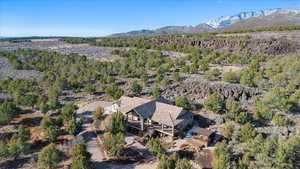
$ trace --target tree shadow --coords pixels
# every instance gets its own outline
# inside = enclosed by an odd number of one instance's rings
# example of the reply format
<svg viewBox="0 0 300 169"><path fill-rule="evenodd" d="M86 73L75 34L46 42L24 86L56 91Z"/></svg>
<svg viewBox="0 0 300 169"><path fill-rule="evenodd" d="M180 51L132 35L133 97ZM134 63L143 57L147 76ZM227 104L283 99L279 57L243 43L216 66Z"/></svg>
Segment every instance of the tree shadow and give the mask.
<svg viewBox="0 0 300 169"><path fill-rule="evenodd" d="M27 158L19 158L11 160L8 160L2 163L0 163L0 168L3 169L16 169L23 168L23 165L29 162L31 158L29 157L25 157Z"/></svg>

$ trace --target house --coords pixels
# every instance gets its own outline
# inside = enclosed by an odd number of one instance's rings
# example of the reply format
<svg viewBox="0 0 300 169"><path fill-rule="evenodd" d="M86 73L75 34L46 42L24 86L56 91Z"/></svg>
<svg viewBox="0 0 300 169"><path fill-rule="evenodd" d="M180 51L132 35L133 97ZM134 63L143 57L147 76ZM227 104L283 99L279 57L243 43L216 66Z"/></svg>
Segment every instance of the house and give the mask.
<svg viewBox="0 0 300 169"><path fill-rule="evenodd" d="M187 111L180 107L169 104L168 101L161 99L152 99L152 100L136 97L131 97L123 96L113 105L119 113L120 112L126 116L128 126L139 130L143 131L147 129L152 129L157 131L171 136L175 136L178 132L183 130L186 126L192 122L193 118L192 113Z"/></svg>
<svg viewBox="0 0 300 169"><path fill-rule="evenodd" d="M191 130L189 134L189 140L188 140L191 145L192 145L196 148L208 147L208 144L213 140L212 138L214 134L214 132L203 128L197 127L196 127L192 129Z"/></svg>

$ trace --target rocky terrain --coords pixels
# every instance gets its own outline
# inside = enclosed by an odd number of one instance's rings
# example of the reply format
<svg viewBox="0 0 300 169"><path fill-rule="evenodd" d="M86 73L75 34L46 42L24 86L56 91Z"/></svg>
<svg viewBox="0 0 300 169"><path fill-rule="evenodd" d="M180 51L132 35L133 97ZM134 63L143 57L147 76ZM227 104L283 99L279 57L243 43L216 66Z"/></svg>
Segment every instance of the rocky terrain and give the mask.
<svg viewBox="0 0 300 169"><path fill-rule="evenodd" d="M196 38L176 37L172 38L168 37L163 37L154 39L157 43L162 44L180 44L185 45L202 48L225 49L232 50L230 51L235 51L238 53L242 53L246 50L248 54L257 54L257 53L269 55L275 55L291 53L295 53L299 49L298 45L286 39L258 39L236 38Z"/></svg>
<svg viewBox="0 0 300 169"><path fill-rule="evenodd" d="M0 43L0 50L7 50L28 49L32 49L43 50L54 51L59 52L64 54L77 53L81 55L85 55L89 59L101 60L106 61L118 59L119 57L115 55L112 55L111 52L117 48L107 47L102 47L90 46L87 44L69 44L65 42L58 39L42 39L40 40L31 40L31 42L25 42L13 43L5 41L1 42Z"/></svg>
<svg viewBox="0 0 300 169"><path fill-rule="evenodd" d="M202 103L203 99L204 99L213 93L217 93L221 95L224 99L233 100L238 100L243 102L247 102L247 101L260 93L257 89L253 88L245 87L241 85L221 82L213 82L207 81L201 78L194 78L194 80L192 81L185 81L184 83L174 84L171 85L166 88L163 94L164 97L170 100L175 100L176 97L181 96L185 96L190 100L195 103Z"/></svg>
<svg viewBox="0 0 300 169"><path fill-rule="evenodd" d="M8 77L16 79L30 79L39 78L43 76L43 73L38 71L32 70L15 70L11 65L8 59L0 56L0 79L6 78Z"/></svg>

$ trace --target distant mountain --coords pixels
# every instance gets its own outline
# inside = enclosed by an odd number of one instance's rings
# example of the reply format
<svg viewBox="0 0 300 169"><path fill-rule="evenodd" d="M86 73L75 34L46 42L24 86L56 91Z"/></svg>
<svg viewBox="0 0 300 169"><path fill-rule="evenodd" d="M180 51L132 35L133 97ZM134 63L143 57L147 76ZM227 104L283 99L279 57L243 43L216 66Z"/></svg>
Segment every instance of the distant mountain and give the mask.
<svg viewBox="0 0 300 169"><path fill-rule="evenodd" d="M213 28L206 24L198 24L200 25L192 26L168 26L160 28L153 30L142 30L132 31L125 33L119 33L111 35L111 37L117 37L136 36L149 36L162 35L173 34L192 33L197 33L204 32L212 30L212 29Z"/></svg>
<svg viewBox="0 0 300 169"><path fill-rule="evenodd" d="M300 14L300 10L298 9L272 9L270 10L264 10L253 12L243 12L233 16L223 16L215 20L214 20L207 22L208 25L214 28L223 28L227 26L235 23L241 21L251 18L265 17L270 16L275 16L279 15L286 16L294 16Z"/></svg>
<svg viewBox="0 0 300 169"><path fill-rule="evenodd" d="M300 25L300 9L278 8L280 9L274 9L257 11L253 12L242 12L236 15L230 16L223 16L215 20L214 20L194 26L169 26L156 29L152 30L138 30L125 33L121 33L110 35L111 37L142 36L149 36L160 35L173 34L194 33L198 33L212 31L217 31L236 30L247 29L261 27L270 27L285 26L289 26Z"/></svg>

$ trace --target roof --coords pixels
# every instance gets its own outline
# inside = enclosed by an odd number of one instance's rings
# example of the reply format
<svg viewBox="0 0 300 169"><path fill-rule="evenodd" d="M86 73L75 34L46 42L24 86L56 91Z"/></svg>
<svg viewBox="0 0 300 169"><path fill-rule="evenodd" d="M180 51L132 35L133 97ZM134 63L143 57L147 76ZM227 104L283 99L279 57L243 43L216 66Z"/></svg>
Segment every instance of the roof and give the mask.
<svg viewBox="0 0 300 169"><path fill-rule="evenodd" d="M198 127L196 128L191 132L196 134L199 135L208 136L208 138L211 134L215 133L213 131Z"/></svg>
<svg viewBox="0 0 300 169"><path fill-rule="evenodd" d="M183 108L169 104L166 100L162 99L155 99L151 100L142 98L122 96L119 101L120 101L120 111L125 114L130 111L133 110L144 118L148 118L156 122L171 126L175 126L181 122L185 119Z"/></svg>
<svg viewBox="0 0 300 169"><path fill-rule="evenodd" d="M124 114L134 109L135 108L148 102L152 100L144 99L145 98L132 97L122 96L120 99L120 109L121 113L125 113Z"/></svg>
<svg viewBox="0 0 300 169"><path fill-rule="evenodd" d="M152 117L151 120L164 124L172 126L173 125L175 125L181 122L183 120L177 119L182 111L183 111L183 108L176 106L163 103L157 102L155 102L155 107L156 107Z"/></svg>

